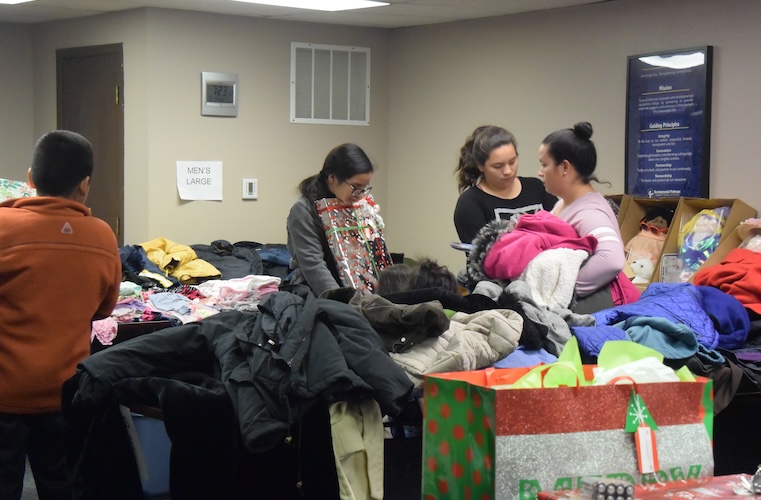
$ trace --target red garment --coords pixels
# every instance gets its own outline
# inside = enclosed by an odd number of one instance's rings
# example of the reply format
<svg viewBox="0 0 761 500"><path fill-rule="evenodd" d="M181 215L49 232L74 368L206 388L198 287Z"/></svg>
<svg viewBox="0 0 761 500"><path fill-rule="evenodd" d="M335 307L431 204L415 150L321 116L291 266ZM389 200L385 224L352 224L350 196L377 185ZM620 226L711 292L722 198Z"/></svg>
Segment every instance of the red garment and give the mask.
<svg viewBox="0 0 761 500"><path fill-rule="evenodd" d="M544 250L560 248L580 249L592 254L597 246L597 239L592 236L579 237L575 229L562 219L545 211L540 211L534 214L525 214L520 217L513 230L501 236L488 252L484 260L484 271L487 276L494 279L517 279L525 269L531 259Z"/></svg>
<svg viewBox="0 0 761 500"><path fill-rule="evenodd" d="M92 216L88 207L75 201L54 197L33 197L11 200L0 204L0 412L17 414L54 412L60 410L62 382L74 375L77 363L90 353L91 320L109 316L117 302L121 277L121 262L114 233L106 223Z"/></svg>
<svg viewBox="0 0 761 500"><path fill-rule="evenodd" d="M614 280L610 282L610 288L614 306L629 304L635 302L640 299L641 292L622 271L618 274Z"/></svg>
<svg viewBox="0 0 761 500"><path fill-rule="evenodd" d="M756 314L761 314L761 253L743 248L735 248L719 264L701 269L694 276L694 284L710 286L717 288L739 300L747 308L753 310Z"/></svg>
<svg viewBox="0 0 761 500"><path fill-rule="evenodd" d="M666 498L698 500L735 499L739 500L758 497L755 495L751 496L742 489L743 482L741 478L749 481L753 478L748 474L732 474L734 475L703 477L644 483L635 485L634 499L643 500L661 500ZM538 493L538 500L579 500L593 497L588 493L582 493L579 489L573 490L542 491ZM609 481L615 484L615 478Z"/></svg>

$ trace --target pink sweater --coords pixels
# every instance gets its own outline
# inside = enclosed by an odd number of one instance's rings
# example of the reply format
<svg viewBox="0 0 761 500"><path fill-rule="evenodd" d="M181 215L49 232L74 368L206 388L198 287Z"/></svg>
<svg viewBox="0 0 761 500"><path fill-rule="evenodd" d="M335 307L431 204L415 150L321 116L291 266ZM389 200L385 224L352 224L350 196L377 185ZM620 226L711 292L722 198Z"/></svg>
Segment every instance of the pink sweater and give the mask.
<svg viewBox="0 0 761 500"><path fill-rule="evenodd" d="M580 270L577 278L576 289L578 295L583 297L607 285L621 273L625 264L625 258L624 245L621 237L617 219L605 198L599 192L592 192L585 195L568 205L552 210L556 215L570 224L580 236L593 236L598 240L597 248Z"/></svg>

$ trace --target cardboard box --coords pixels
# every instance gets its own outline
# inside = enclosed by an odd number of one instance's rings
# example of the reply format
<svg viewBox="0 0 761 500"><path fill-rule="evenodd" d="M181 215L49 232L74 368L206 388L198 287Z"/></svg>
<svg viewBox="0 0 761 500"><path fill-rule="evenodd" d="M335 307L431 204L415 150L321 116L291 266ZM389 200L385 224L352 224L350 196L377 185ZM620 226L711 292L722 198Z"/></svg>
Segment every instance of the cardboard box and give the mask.
<svg viewBox="0 0 761 500"><path fill-rule="evenodd" d="M728 254L731 249L739 245L739 236L733 234L738 225L748 218L756 217L756 209L738 199L724 199L688 198L682 197L679 201L659 262L655 269L652 281L673 281L673 273L676 269L672 270L672 279L664 279L663 274L671 268L669 262L678 263L679 247L679 235L680 229L702 210L729 206L730 210L717 247L714 252L715 256L709 263L708 259L701 267L711 265ZM721 255L717 253L721 247Z"/></svg>
<svg viewBox="0 0 761 500"><path fill-rule="evenodd" d="M680 199L678 198L651 198L629 197L626 212L620 225L620 229L622 240L625 246L636 236L640 233L641 229L640 224L648 210L656 207L666 209L672 211L675 215ZM626 266L625 272L631 279L635 276L630 266ZM649 283L636 283L637 287L643 292ZM676 218L672 216L671 224L667 233L667 239ZM662 252L657 257L655 262L660 262ZM657 276L654 272L653 276Z"/></svg>
<svg viewBox="0 0 761 500"><path fill-rule="evenodd" d="M734 249L739 247L743 240L740 237L736 226L726 238L722 239L716 249L706 260L700 268L701 269L721 263L728 254ZM691 284L694 280L694 273L689 280Z"/></svg>
<svg viewBox="0 0 761 500"><path fill-rule="evenodd" d="M616 204L619 208L618 215L617 215L619 226L620 227L621 225L629 204L632 197L626 194L617 194L613 195L603 195L607 200L611 201Z"/></svg>

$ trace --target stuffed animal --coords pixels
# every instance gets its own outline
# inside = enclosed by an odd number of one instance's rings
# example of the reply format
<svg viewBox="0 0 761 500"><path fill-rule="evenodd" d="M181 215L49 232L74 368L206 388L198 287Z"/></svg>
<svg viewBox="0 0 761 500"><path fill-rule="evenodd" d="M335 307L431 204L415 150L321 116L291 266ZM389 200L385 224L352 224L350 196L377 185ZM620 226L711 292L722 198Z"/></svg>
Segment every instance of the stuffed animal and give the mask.
<svg viewBox="0 0 761 500"><path fill-rule="evenodd" d="M648 209L640 222L640 232L636 235L626 244L625 249L627 257L627 262L631 266L635 261L645 258L650 259L654 267L658 261L664 244L666 239L666 236L673 214L671 210L663 207L653 207Z"/></svg>
<svg viewBox="0 0 761 500"><path fill-rule="evenodd" d="M630 266L635 275L631 283L650 283L655 267L652 261L648 258L641 258L631 263Z"/></svg>

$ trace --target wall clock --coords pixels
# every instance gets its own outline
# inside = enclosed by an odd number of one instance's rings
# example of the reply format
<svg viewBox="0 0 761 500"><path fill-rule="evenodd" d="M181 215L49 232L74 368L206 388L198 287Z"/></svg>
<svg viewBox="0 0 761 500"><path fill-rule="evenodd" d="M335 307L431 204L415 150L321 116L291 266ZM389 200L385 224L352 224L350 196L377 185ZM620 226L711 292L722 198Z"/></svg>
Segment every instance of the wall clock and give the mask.
<svg viewBox="0 0 761 500"><path fill-rule="evenodd" d="M230 73L208 72L202 72L202 106L201 111L202 115L211 116L222 116L233 117L237 116L238 108L238 78L237 74Z"/></svg>

